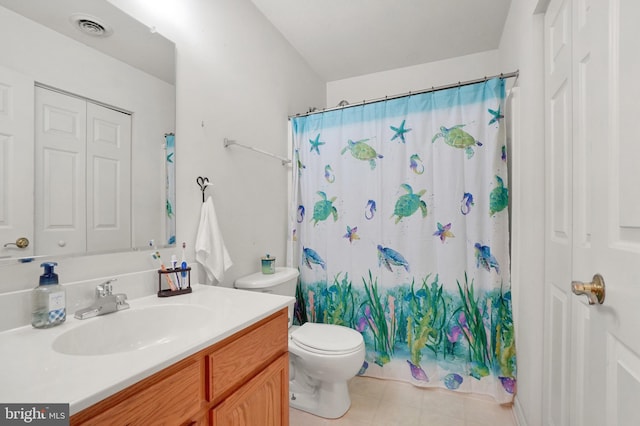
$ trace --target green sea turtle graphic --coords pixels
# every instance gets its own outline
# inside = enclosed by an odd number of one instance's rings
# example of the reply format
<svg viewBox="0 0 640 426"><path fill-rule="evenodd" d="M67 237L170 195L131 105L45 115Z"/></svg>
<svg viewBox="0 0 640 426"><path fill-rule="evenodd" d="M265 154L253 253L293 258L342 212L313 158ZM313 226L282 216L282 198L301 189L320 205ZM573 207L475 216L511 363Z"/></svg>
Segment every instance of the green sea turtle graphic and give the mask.
<svg viewBox="0 0 640 426"><path fill-rule="evenodd" d="M498 183L498 186L493 189L490 194L490 215L493 216L494 214L503 210L507 207L508 203L508 188L505 188L503 181L499 176L495 176Z"/></svg>
<svg viewBox="0 0 640 426"><path fill-rule="evenodd" d="M473 145L482 146L482 143L478 141L468 133L463 130L464 124L460 124L449 128L442 126L440 128L440 133L437 133L432 139L432 143L436 141L436 139L442 137L447 145L455 148L464 149L468 159L474 155Z"/></svg>
<svg viewBox="0 0 640 426"><path fill-rule="evenodd" d="M364 161L368 161L372 170L376 168L376 158L383 158L383 156L377 153L374 148L369 145L365 143L369 139L363 139L355 142L351 140L348 140L348 144L341 152L342 156L347 150L351 151L352 156L357 159Z"/></svg>
<svg viewBox="0 0 640 426"><path fill-rule="evenodd" d="M402 218L410 216L420 208L423 217L427 217L427 206L425 201L421 200L421 196L425 194L426 190L422 190L417 193L413 193L413 190L411 186L407 184L401 184L400 186L407 191L407 194L400 196L396 202L393 216L397 216L395 223L397 224Z"/></svg>
<svg viewBox="0 0 640 426"><path fill-rule="evenodd" d="M332 197L329 201L326 195L323 191L318 191L317 193L321 198L321 200L316 202L314 206L313 216L312 221L314 222L314 226L320 221L326 220L330 214L333 216L334 222L338 220L338 212L335 206L333 206L333 203L336 199L336 197Z"/></svg>

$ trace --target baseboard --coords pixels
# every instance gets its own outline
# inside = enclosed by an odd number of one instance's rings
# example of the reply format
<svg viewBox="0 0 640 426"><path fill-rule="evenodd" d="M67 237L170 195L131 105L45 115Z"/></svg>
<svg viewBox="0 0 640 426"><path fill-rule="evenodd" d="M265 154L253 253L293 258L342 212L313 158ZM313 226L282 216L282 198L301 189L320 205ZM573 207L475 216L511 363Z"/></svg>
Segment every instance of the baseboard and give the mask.
<svg viewBox="0 0 640 426"><path fill-rule="evenodd" d="M517 396L514 398L514 402L512 411L515 418L516 424L518 426L528 426L527 422L518 399Z"/></svg>

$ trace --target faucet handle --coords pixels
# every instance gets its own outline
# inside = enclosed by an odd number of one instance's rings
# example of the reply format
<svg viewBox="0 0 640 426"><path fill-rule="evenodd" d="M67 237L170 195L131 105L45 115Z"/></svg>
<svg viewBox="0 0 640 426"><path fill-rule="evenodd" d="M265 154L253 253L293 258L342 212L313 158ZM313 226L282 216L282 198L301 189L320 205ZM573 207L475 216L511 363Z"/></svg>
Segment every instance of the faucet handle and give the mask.
<svg viewBox="0 0 640 426"><path fill-rule="evenodd" d="M101 284L96 287L96 296L99 298L114 294L112 292L112 287L111 283L114 281L117 281L117 278L112 278Z"/></svg>
<svg viewBox="0 0 640 426"><path fill-rule="evenodd" d="M120 293L115 295L116 301L116 307L117 311L127 309L131 306L126 302L127 298L127 295L125 294Z"/></svg>

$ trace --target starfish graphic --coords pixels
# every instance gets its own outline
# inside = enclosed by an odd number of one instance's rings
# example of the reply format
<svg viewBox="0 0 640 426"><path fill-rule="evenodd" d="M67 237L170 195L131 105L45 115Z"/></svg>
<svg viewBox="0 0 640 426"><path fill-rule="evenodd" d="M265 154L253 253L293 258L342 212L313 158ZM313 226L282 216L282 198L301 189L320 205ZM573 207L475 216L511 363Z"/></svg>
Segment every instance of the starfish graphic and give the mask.
<svg viewBox="0 0 640 426"><path fill-rule="evenodd" d="M496 110L488 109L488 112L492 115L492 119L489 121L488 125L490 125L499 122L500 119L504 118L504 116L501 112L501 108L500 104L496 112Z"/></svg>
<svg viewBox="0 0 640 426"><path fill-rule="evenodd" d="M311 145L310 152L316 151L317 154L320 154L319 150L319 146L325 144L325 142L323 142L319 141L320 134L318 134L315 139L316 140L310 139L309 140L309 141Z"/></svg>
<svg viewBox="0 0 640 426"><path fill-rule="evenodd" d="M445 242L446 238L450 238L454 237L454 234L450 231L451 227L451 223L447 223L449 224L443 226L442 224L438 222L437 225L438 229L433 235L439 237L443 243Z"/></svg>
<svg viewBox="0 0 640 426"><path fill-rule="evenodd" d="M403 120L400 126L398 127L390 126L390 127L395 133L395 134L391 139L392 142L394 140L399 137L402 142L402 143L406 143L405 138L405 133L406 133L412 130L411 128L406 129L404 128L406 120Z"/></svg>
<svg viewBox="0 0 640 426"><path fill-rule="evenodd" d="M357 226L356 226L352 228L347 225L346 227L347 233L342 237L348 239L350 243L352 243L354 239L355 240L361 239L360 238L357 234Z"/></svg>

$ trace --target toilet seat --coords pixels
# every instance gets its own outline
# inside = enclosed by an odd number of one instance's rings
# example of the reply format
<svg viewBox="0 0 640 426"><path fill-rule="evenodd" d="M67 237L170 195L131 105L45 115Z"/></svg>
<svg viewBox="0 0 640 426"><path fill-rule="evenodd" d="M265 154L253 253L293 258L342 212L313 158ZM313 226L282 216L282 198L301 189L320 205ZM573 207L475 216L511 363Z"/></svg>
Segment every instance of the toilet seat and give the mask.
<svg viewBox="0 0 640 426"><path fill-rule="evenodd" d="M362 336L359 332L347 327L329 324L313 323L307 322L292 332L290 336L291 341L299 347L307 351L318 354L329 355L344 355L358 351L364 344Z"/></svg>

